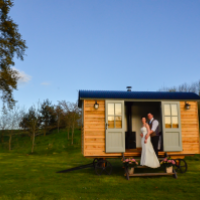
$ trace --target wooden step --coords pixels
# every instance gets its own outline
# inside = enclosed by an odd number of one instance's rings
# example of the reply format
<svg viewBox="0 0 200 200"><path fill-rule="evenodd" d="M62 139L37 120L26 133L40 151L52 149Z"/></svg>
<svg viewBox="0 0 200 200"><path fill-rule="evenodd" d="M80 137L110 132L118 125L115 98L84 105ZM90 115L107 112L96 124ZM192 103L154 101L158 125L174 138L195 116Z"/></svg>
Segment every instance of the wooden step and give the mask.
<svg viewBox="0 0 200 200"><path fill-rule="evenodd" d="M148 168L150 167L144 166L137 166L134 168Z"/></svg>
<svg viewBox="0 0 200 200"><path fill-rule="evenodd" d="M158 158L159 161L160 159L160 161L164 159L164 157L162 158ZM141 160L137 158L134 160L139 161ZM127 159L127 158L126 157L126 159Z"/></svg>
<svg viewBox="0 0 200 200"><path fill-rule="evenodd" d="M134 173L136 174L131 174L128 176L161 176L170 175L174 175L174 173L144 173L140 174L138 173ZM126 176L126 174L123 175Z"/></svg>
<svg viewBox="0 0 200 200"><path fill-rule="evenodd" d="M136 168L134 169L139 168L144 168L155 169L153 168L145 166L138 165L140 166L130 167L132 168ZM126 168L124 166L121 168ZM157 167L160 168L162 167ZM156 169L158 168L154 168Z"/></svg>

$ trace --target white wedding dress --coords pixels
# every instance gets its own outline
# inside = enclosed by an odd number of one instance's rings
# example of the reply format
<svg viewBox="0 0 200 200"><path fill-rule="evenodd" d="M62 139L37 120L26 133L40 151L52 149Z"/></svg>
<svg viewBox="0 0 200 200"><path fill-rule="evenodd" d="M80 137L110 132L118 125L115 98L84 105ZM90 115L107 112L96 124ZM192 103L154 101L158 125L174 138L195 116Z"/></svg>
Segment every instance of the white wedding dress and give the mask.
<svg viewBox="0 0 200 200"><path fill-rule="evenodd" d="M150 136L149 138L148 136L147 143L144 143L145 139L145 135L147 134L147 129L146 127L142 127L141 129L141 133L143 134L142 140L141 138L142 151L140 164L144 166L147 166L151 168L156 168L160 167L160 164L158 159L153 148L152 144L150 140Z"/></svg>

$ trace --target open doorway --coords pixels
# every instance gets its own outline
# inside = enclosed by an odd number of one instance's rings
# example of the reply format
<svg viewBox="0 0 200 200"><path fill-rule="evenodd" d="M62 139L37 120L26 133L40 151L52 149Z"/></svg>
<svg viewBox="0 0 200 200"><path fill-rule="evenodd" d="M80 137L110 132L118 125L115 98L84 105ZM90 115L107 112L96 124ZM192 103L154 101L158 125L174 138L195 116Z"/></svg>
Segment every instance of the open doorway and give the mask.
<svg viewBox="0 0 200 200"><path fill-rule="evenodd" d="M140 135L141 131L140 130L142 125L141 121L141 117L147 117L148 112L153 114L155 119L159 120L159 132L162 133L162 117L161 106L161 102L125 102L125 145L126 151L131 151L140 150L141 148L141 139ZM160 136L161 141L160 139L159 143L158 148L161 152L162 148L162 140Z"/></svg>

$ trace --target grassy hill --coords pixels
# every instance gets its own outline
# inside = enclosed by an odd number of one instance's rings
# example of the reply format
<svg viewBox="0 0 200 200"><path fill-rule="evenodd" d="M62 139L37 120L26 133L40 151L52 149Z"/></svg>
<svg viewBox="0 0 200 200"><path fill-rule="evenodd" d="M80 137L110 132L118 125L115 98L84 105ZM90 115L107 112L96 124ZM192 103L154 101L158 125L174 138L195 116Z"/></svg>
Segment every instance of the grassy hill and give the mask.
<svg viewBox="0 0 200 200"><path fill-rule="evenodd" d="M59 153L68 151L72 149L79 149L80 151L81 145L81 131L79 130L75 130L74 137L74 144L72 147L71 143L71 139L67 140L67 134L65 130L60 130L59 134L56 129L49 134L45 136L42 135L36 136L35 145L35 153L33 154L46 154ZM31 149L31 140L29 136L25 135L14 135L12 141L12 148L11 152L14 153L22 153L29 154ZM4 136L4 142L0 144L0 151L5 153L8 152L8 136ZM14 131L19 134L20 131Z"/></svg>
<svg viewBox="0 0 200 200"><path fill-rule="evenodd" d="M17 136L13 138L13 149L10 153L7 149L7 142L5 137L5 143L0 145L0 200L79 200L83 199L94 200L119 200L142 199L154 200L161 199L167 199L171 200L176 199L199 199L200 193L200 166L200 155L193 157L187 158L188 168L188 172L184 174L178 174L178 180L170 176L166 177L135 177L127 181L124 176L124 172L120 159L109 159L113 167L113 173L109 176L97 176L92 168L74 171L67 173L55 173L58 171L92 162L92 159L87 159L82 156L80 144L80 130L76 130L73 147L67 139L67 134L64 130L59 133L55 131L49 135L36 137L35 154L30 154L31 145L29 137L25 136L21 137Z"/></svg>

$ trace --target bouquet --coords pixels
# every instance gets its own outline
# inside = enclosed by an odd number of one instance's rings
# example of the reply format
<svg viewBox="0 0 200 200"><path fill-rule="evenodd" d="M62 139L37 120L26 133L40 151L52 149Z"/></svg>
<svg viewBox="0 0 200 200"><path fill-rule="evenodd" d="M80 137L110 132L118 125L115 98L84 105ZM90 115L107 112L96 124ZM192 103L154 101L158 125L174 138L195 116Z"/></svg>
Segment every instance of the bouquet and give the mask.
<svg viewBox="0 0 200 200"><path fill-rule="evenodd" d="M138 165L138 161L137 163L136 160L132 158L128 158L130 159L126 159L123 161L123 165L126 167L134 167Z"/></svg>
<svg viewBox="0 0 200 200"><path fill-rule="evenodd" d="M166 167L170 167L176 165L176 162L174 160L166 158L164 158L161 162L160 164Z"/></svg>

